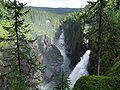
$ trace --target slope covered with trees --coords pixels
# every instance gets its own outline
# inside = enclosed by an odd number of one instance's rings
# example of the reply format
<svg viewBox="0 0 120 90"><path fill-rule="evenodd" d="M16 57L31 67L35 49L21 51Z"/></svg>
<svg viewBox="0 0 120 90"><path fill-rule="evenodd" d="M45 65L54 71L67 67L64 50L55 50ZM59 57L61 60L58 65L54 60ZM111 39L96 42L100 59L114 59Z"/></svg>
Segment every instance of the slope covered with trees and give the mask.
<svg viewBox="0 0 120 90"><path fill-rule="evenodd" d="M30 25L33 30L32 33L33 31L34 36L37 35L46 35L52 38L54 37L55 33L61 22L64 17L64 15L60 15L49 12L43 11L37 9L32 7L29 7L25 9L30 9L30 11L26 17L25 16L26 22L30 22Z"/></svg>
<svg viewBox="0 0 120 90"><path fill-rule="evenodd" d="M37 85L39 84L40 80L40 74L38 74L42 69L42 67L37 59L36 53L35 53L33 48L31 46L35 40L29 39L26 36L28 32L29 34L28 24L25 24L24 20L22 17L26 15L29 10L27 11L23 11L23 9L25 5L15 0L13 1L3 2L5 12L3 16L2 24L2 28L1 29L6 33L2 35L4 36L0 38L1 41L0 42L6 44L7 42L7 47L1 46L0 51L2 54L0 57L0 63L1 61L0 68L0 79L2 83L0 86L2 90L22 90L37 89ZM3 23L4 21L4 25Z"/></svg>
<svg viewBox="0 0 120 90"><path fill-rule="evenodd" d="M79 12L74 13L69 15L66 20L63 24L63 26L65 34L65 40L66 44L68 47L68 54L74 52L74 48L80 49L80 47L77 47L77 44L81 42L83 44L78 46L86 45L85 46L87 47L84 49L88 49L92 50L91 59L92 67L91 65L91 70L92 74L98 74L98 71L100 72L99 74L104 75L104 71L105 72L116 62L116 58L120 57L119 56L120 48L119 38L120 36L120 32L119 28L120 26L118 22L119 22L120 15L119 8L116 9L117 5L117 1L112 0L108 1L104 1L104 3L102 6L102 10L100 13L101 4L99 0L96 2L89 2L90 4L88 5L83 9ZM87 40L90 42L85 43L85 40ZM98 51L100 52L100 55L98 55ZM99 62L98 57L100 57L100 61ZM79 55L82 50L81 50L79 53L78 51ZM99 48L100 49L102 50L99 51ZM80 31L81 33L81 34L79 33ZM101 30L103 31L98 31ZM76 55L77 57L77 54ZM100 65L102 66L99 66Z"/></svg>
<svg viewBox="0 0 120 90"><path fill-rule="evenodd" d="M66 20L63 24L63 28L64 28L67 52L69 57L70 57L72 64L76 65L76 63L80 60L79 57L83 55L85 50L89 49L91 50L90 61L90 65L88 69L89 69L90 74L95 75L103 75L101 76L86 76L81 78L77 83L74 89L75 90L82 90L84 86L84 88L85 90L90 89L94 89L99 88L104 90L107 88L109 88L111 90L115 89L115 86L117 90L120 88L119 85L119 78L113 76L119 76L119 72L117 72L116 75L112 73L115 73L114 70L111 69L110 73L111 73L111 76L109 77L110 74L107 74L106 73L112 66L117 69L119 68L120 52L120 23L119 25L120 19L120 1L118 0L98 0L95 2L87 2L90 4L83 9L79 12L73 13L68 16ZM112 86L105 86L109 83ZM115 82L115 84L111 81L114 80Z"/></svg>
<svg viewBox="0 0 120 90"><path fill-rule="evenodd" d="M57 14L66 14L78 11L82 8L55 8L43 7L33 7L39 9L40 10L49 12Z"/></svg>
<svg viewBox="0 0 120 90"><path fill-rule="evenodd" d="M42 67L41 63L48 64L52 64L52 66L50 66L46 65L46 68L44 72L44 82L48 82L53 79L54 79L54 81L58 75L58 70L62 61L62 57L61 57L60 53L55 46L52 45L52 41L54 38L55 32L60 29L59 28L61 21L65 16L66 15L60 15L48 12L42 11L39 10L31 7L25 7L23 3L17 2L16 0L14 1L5 2L1 1L0 4L0 83L3 82L0 86L1 89L8 89L17 90L22 89L20 90L38 89L38 85L40 85L41 80L41 71L42 71L44 67ZM51 72L51 76L48 76L47 70ZM58 64L56 68L55 66L56 66L56 61ZM53 77L54 74L57 75L56 77ZM55 67L54 70L53 69L53 67ZM53 71L51 71L51 67Z"/></svg>
<svg viewBox="0 0 120 90"><path fill-rule="evenodd" d="M12 2L8 2L4 3L3 0L0 0L0 59L0 82L3 82L0 87L4 89L8 89L17 90L21 89L24 90L28 90L30 86L34 89L36 88L40 81L39 80L40 71L42 68L40 62L44 62L48 66L44 74L43 74L47 84L53 79L57 81L58 72L61 64L62 59L60 53L54 45L51 44L55 36L56 31L60 32L60 30L64 30L66 52L71 61L70 66L72 70L76 64L80 61L80 57L84 54L86 50L90 49L91 51L90 60L90 64L88 68L90 75L82 77L78 80L73 90L83 90L83 88L86 90L94 90L99 88L101 90L107 90L105 89L114 90L114 89L119 90L120 88L120 70L119 72L120 66L120 8L120 0L98 0L95 2L88 2L89 4L84 8L80 11L71 13L67 16L68 15L61 15L49 12L39 10L38 8L26 7L21 3L20 3L15 0ZM62 72L59 84L55 88L55 90L58 90L64 87L64 86L69 88L70 83L67 79L63 80L64 77ZM39 51L39 55L35 53ZM36 38L38 40L32 40Z"/></svg>

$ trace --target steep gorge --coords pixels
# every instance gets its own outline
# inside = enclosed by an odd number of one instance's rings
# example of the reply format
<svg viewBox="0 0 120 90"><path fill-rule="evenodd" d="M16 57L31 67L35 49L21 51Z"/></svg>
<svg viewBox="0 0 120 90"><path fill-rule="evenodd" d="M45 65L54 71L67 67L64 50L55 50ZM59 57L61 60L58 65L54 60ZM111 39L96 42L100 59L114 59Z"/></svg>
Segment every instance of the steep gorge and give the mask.
<svg viewBox="0 0 120 90"><path fill-rule="evenodd" d="M29 21L30 27L29 26L30 32L30 34L25 36L28 38L32 39L32 38L36 39L35 44L31 45L35 50L38 55L37 59L41 62L43 66L45 66L44 70L40 73L41 75L41 80L45 81L38 87L44 90L45 89L51 90L58 82L58 79L59 73L62 67L67 77L69 75L74 68L77 63L82 61L80 57L82 57L87 50L90 49L91 51L90 59L90 63L86 62L88 67L88 63L90 65L89 70L90 75L94 75L90 76L81 77L75 85L76 86L72 89L75 90L80 90L84 88L82 87L86 87L86 89L90 89L88 88L94 89L98 88L105 89L108 87L110 90L115 89L115 87L120 88L119 85L119 72L120 74L119 69L120 64L119 62L120 58L119 54L120 50L119 42L120 28L120 24L118 23L120 20L120 12L115 10L111 11L113 5L115 8L114 4L108 2L109 6L105 8L104 12L106 13L107 18L111 23L111 27L107 26L106 26L102 29L104 29L102 40L103 38L103 42L101 47L102 52L101 59L100 74L103 76L94 76L95 75L97 74L97 64L98 66L97 56L98 48L97 50L98 40L98 18L97 14L94 19L94 13L90 14L97 8L96 7L92 9L90 13L87 12L91 9L91 5L86 6L85 8L80 11L72 13L68 15L59 15L54 13L42 11L35 8L30 7L24 8L27 9L31 9L27 16L22 18L25 18L27 24ZM2 25L0 22L0 40L6 33L2 27ZM7 45L9 44L3 43L5 42L1 43L2 39L0 42L0 46L2 47ZM1 23L5 23L4 19ZM111 32L108 30L112 28L112 29ZM1 60L0 59L0 64L2 64ZM86 27L87 24L90 27ZM0 82L2 82L2 79L0 79ZM112 13L113 16L109 15ZM110 23L108 21L107 25ZM114 16L114 19L111 18ZM0 56L2 56L1 52ZM76 75L78 76L78 72ZM115 80L115 84L113 84L114 82ZM94 88L94 84L96 85ZM103 24L106 25L106 23ZM81 86L79 84L80 82ZM97 3L96 6L98 5ZM110 67L113 66L112 68Z"/></svg>

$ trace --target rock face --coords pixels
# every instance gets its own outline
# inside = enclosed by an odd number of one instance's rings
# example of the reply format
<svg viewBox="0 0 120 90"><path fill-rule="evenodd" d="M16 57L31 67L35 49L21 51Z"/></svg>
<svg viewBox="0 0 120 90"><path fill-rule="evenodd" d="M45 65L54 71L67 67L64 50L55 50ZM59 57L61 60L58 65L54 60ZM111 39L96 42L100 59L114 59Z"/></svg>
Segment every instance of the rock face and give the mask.
<svg viewBox="0 0 120 90"><path fill-rule="evenodd" d="M51 90L56 83L59 75L59 71L60 71L63 60L63 58L60 53L60 52L54 44L53 46L51 42L54 42L47 36L42 37L44 36L38 36L36 37L37 39L37 43L38 47L37 45L38 50L36 50L40 53L38 54L41 55L40 60L41 58L40 62L41 61L43 66L45 66L45 68L42 73L41 76L42 76L42 80L44 81L42 84L41 90L45 90L49 88L49 90L50 90L51 87Z"/></svg>
<svg viewBox="0 0 120 90"><path fill-rule="evenodd" d="M57 30L57 32L55 32L54 42L58 41L59 38L62 32L62 26L61 24Z"/></svg>
<svg viewBox="0 0 120 90"><path fill-rule="evenodd" d="M84 33L82 32L82 28L81 28L79 23L69 20L67 21L65 21L62 26L62 27L64 31L65 39L65 43L66 51L68 56L71 60L71 64L70 65L71 69L73 69L75 65L79 62L80 59L78 58L83 57L81 56L85 53L86 49L86 45L83 44L83 39Z"/></svg>
<svg viewBox="0 0 120 90"><path fill-rule="evenodd" d="M55 80L59 74L60 69L61 67L62 61L62 57L58 49L53 45L50 47L49 48L49 49L45 52L43 60L43 66L44 64L46 68L45 69L43 73L43 77L45 81L45 83L49 83L51 81Z"/></svg>

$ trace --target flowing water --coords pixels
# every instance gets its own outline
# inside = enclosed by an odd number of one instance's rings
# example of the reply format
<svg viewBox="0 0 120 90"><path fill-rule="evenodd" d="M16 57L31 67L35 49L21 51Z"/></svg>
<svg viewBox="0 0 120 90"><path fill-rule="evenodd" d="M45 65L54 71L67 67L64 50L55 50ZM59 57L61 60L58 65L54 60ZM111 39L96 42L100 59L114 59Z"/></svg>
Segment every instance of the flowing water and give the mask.
<svg viewBox="0 0 120 90"><path fill-rule="evenodd" d="M59 39L55 42L55 46L57 47L61 54L63 58L63 62L61 66L62 69L63 67L63 70L66 76L70 76L69 75L71 72L70 67L69 69L70 61L66 54L65 50L64 37L64 33L62 29L62 32L60 36L59 35ZM41 90L52 90L52 89L56 82L52 81L51 82L45 85L41 86L40 87Z"/></svg>
<svg viewBox="0 0 120 90"><path fill-rule="evenodd" d="M88 68L89 59L89 55L91 51L89 50L87 50L85 54L84 54L82 58L81 56L81 61L79 62L78 63L73 70L69 76L70 82L71 80L71 84L70 88L73 88L74 85L79 78L83 76L88 75L87 66Z"/></svg>
<svg viewBox="0 0 120 90"><path fill-rule="evenodd" d="M84 53L83 57L79 58L82 60L79 62L78 63L75 67L71 73L71 70L69 66L70 65L70 61L66 54L65 49L64 34L63 30L58 40L56 41L55 45L59 50L61 54L63 57L63 62L61 66L62 69L63 67L63 70L66 76L69 76L69 79L71 82L70 88L73 88L75 83L76 83L77 80L81 77L89 74L87 70L87 68L89 61L89 55L91 51L89 50L87 50L85 54ZM54 84L56 83L52 81L46 85L40 89L42 90L52 90L52 88L50 89L50 87Z"/></svg>
<svg viewBox="0 0 120 90"><path fill-rule="evenodd" d="M65 49L64 36L64 32L62 32L58 40L55 45L56 45L56 46L59 50L61 54L63 57L63 65L62 63L61 68L63 68L63 70L66 76L68 76L69 75L71 71L69 65L70 65L70 61L66 54Z"/></svg>

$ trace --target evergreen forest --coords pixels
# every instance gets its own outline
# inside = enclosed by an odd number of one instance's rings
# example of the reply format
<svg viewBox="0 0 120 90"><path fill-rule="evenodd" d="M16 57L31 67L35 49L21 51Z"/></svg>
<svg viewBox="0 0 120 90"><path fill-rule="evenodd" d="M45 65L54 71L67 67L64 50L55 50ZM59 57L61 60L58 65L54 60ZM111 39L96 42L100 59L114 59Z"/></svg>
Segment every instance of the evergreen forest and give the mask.
<svg viewBox="0 0 120 90"><path fill-rule="evenodd" d="M39 7L27 6L27 4L22 3L17 0L0 0L0 90L120 90L120 0L100 0L92 1L88 0L87 2L88 4L83 8L59 8Z"/></svg>

